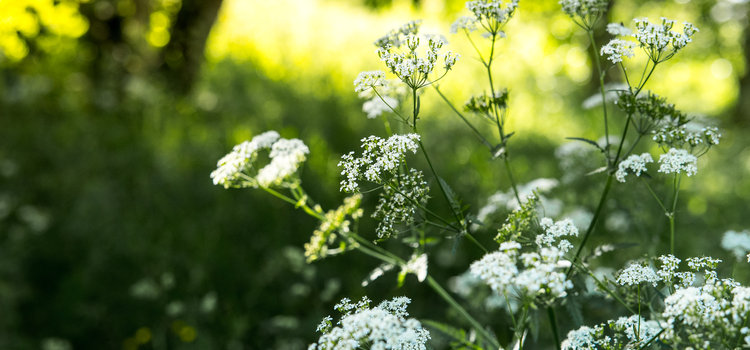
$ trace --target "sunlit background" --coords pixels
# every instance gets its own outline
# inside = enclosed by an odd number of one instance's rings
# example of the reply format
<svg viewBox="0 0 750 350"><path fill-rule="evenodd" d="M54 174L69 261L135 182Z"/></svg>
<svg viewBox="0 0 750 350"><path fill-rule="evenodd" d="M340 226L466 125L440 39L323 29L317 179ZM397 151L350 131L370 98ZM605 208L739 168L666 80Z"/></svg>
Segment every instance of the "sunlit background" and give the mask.
<svg viewBox="0 0 750 350"><path fill-rule="evenodd" d="M341 201L337 163L341 154L354 149L363 136L385 134L381 121L367 119L351 83L359 71L382 69L372 41L410 19L423 19L423 31L446 35L451 49L462 54L458 64L439 85L457 105L488 89L482 67L465 35L449 35L450 23L466 12L462 0L0 0L0 349L304 349L314 337L316 324L341 297L408 295L415 299L411 314L439 320L452 318L430 307L438 298L413 280L398 290L392 275L362 288L361 279L378 263L355 253L307 265L301 249L317 223L284 204L253 190L226 190L212 185L209 175L217 160L235 144L269 129L304 140L312 150L302 174L308 192L329 208ZM692 0L636 1L613 0L608 20L629 25L634 17L667 17L696 24L700 31L686 49L658 68L646 87L664 97L683 111L724 131L723 143L701 160L699 174L685 183L677 228L686 237L677 243L681 255L712 254L733 260L719 245L722 232L750 228L747 206L750 196L750 76L746 74L750 49L747 0ZM509 147L520 183L546 177L565 177L554 151L573 135L596 139L603 136L600 107L584 108L584 102L598 91L588 38L560 9L556 1L524 1L506 29L507 38L500 41L494 70L496 84L510 89L508 128L516 132ZM503 170L433 90L428 89L422 99L422 132L439 170L475 213L494 192L509 190ZM642 188L616 188L609 211L627 216L632 224L598 240L663 246L665 224ZM565 182L553 193L573 212L590 212L603 183L602 174ZM475 250L448 241L439 248L442 281L463 272ZM614 260L634 259L643 249L624 250ZM639 73L644 61L628 61L628 68ZM621 77L613 68L605 80L620 83ZM618 131L624 122L617 113L611 122ZM372 232L373 221L362 223L362 232ZM750 267L742 267L738 276L750 276ZM600 27L599 45L609 39ZM489 42L475 38L483 50Z"/></svg>

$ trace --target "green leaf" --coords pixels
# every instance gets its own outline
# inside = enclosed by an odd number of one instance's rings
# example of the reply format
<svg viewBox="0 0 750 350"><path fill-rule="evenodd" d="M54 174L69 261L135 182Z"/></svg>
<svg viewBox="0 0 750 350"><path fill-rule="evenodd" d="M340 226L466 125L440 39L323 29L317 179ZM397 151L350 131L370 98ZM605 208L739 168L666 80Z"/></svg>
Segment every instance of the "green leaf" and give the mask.
<svg viewBox="0 0 750 350"><path fill-rule="evenodd" d="M467 337L466 331L443 323L431 320L421 320L422 324L423 324L455 340L455 343L452 343L452 348L457 349L474 349L476 350L483 349L470 341Z"/></svg>
<svg viewBox="0 0 750 350"><path fill-rule="evenodd" d="M454 212L461 214L463 213L461 209L462 209L462 205L460 200L456 194L446 182L442 178L438 177L438 180L446 194L446 195Z"/></svg>
<svg viewBox="0 0 750 350"><path fill-rule="evenodd" d="M592 140L584 138L578 137L566 137L566 139L571 140L584 142L593 146L603 153L605 153L605 150L596 142Z"/></svg>

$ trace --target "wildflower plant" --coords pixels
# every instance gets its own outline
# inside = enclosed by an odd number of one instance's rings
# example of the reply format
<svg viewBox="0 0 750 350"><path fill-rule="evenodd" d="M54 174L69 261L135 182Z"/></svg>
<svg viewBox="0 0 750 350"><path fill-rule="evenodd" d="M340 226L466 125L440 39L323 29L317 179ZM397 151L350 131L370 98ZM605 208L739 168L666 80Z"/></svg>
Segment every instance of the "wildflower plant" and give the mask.
<svg viewBox="0 0 750 350"><path fill-rule="evenodd" d="M466 36L486 74L486 79L461 109L442 93L437 83L452 70L460 55L446 49L447 41L443 36L420 33L421 21L411 21L375 40L376 52L385 69L361 72L354 81L354 92L364 99L363 110L369 118L382 117L386 134L362 138L360 149L340 156L342 205L326 211L304 192L299 172L310 151L299 139L284 139L272 130L238 145L219 161L211 177L215 184L227 188L259 187L320 221L304 248L308 263L354 250L381 262L364 280L363 286L391 271L397 271L397 288L410 278L434 291L458 319L443 322L416 320L405 311L410 299L401 296L371 308L369 298L353 303L345 298L336 307L342 316L336 321L326 316L318 328L319 338L309 349L427 349L432 336L427 327L451 339L452 347L476 349L522 348L539 335L540 321L548 325L556 349L636 349L681 348L708 349L750 347L750 289L729 278L719 277L719 259L707 256L680 258L675 249L675 223L681 179L701 175L698 160L721 141L719 129L697 123L661 96L645 89L655 70L684 49L699 30L687 22L678 31L675 21L663 18L659 25L637 18L632 29L619 22L605 26L614 39L600 48L594 39L594 28L606 15L609 4L607 0L560 0L561 8L588 36L599 85L600 104L603 127L601 140L573 137L555 153L567 171L561 180L545 178L515 183L508 143L514 133L508 130L510 89L499 87L493 69L506 34L506 26L518 9L518 0L479 0L465 2L468 14L455 20L449 31ZM433 90L477 138L492 160L502 160L507 179L479 210L472 210L440 175L424 142L430 135L420 132L421 96ZM612 186L644 186L669 220L669 247L657 245L625 266L594 266L598 258L618 248L616 244L588 247L589 239L602 228ZM459 301L431 274L440 258L432 247L446 238L457 243L467 239L478 252L451 284L453 292L465 299ZM597 174L606 177L598 200L590 213L584 202L568 209L554 197L571 183L570 176L580 177ZM580 314L581 304L597 296L623 311L604 322L589 322ZM503 308L510 330L493 329L482 322L492 317L477 317L476 310L465 307L470 304ZM747 233L727 232L721 245L738 259L748 256L750 239ZM359 232L358 221L367 216L375 220L374 232ZM644 54L646 64L631 76L632 57ZM623 81L604 86L605 72L618 72ZM587 173L573 171L583 162L599 169ZM666 195L652 183L660 181L669 184ZM571 319L560 322L558 312L564 308ZM490 124L491 136L474 120ZM372 195L375 208L364 205ZM496 214L506 215L503 220L492 221ZM611 118L620 118L622 122L610 124ZM401 122L391 125L391 117Z"/></svg>

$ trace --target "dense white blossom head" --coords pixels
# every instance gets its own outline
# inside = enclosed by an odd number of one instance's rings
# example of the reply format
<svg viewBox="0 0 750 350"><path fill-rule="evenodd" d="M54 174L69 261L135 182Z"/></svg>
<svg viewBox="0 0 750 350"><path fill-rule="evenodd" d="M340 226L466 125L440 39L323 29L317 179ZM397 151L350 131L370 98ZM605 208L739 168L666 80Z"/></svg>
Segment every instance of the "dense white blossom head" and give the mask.
<svg viewBox="0 0 750 350"><path fill-rule="evenodd" d="M638 263L632 263L620 272L617 278L617 283L624 286L634 286L643 283L647 283L655 286L661 279L651 267Z"/></svg>
<svg viewBox="0 0 750 350"><path fill-rule="evenodd" d="M740 260L747 255L750 251L750 231L746 230L739 232L733 230L729 230L724 233L721 243L722 248L730 252L737 257L738 260Z"/></svg>
<svg viewBox="0 0 750 350"><path fill-rule="evenodd" d="M688 150L671 148L666 154L662 154L659 159L660 167L658 171L667 174L684 174L688 176L696 175L697 171L697 157L689 153Z"/></svg>
<svg viewBox="0 0 750 350"><path fill-rule="evenodd" d="M216 170L210 175L215 185L221 185L226 188L233 187L247 187L284 185L286 181L294 175L302 162L306 160L309 149L300 139L282 139L276 131L268 131L240 144L236 145L231 152L218 161ZM270 150L270 163L261 168L255 163L260 150Z"/></svg>
<svg viewBox="0 0 750 350"><path fill-rule="evenodd" d="M350 192L355 192L359 191L359 181L366 180L378 184L382 184L384 176L392 176L404 160L408 152L414 153L418 150L419 134L407 134L405 135L394 135L386 139L375 136L370 136L366 138L362 139L362 149L364 150L361 157L355 157L354 151L344 155L338 165L342 170L341 174L346 178L341 181L341 191Z"/></svg>
<svg viewBox="0 0 750 350"><path fill-rule="evenodd" d="M636 176L640 176L642 172L647 172L646 164L653 162L653 159L649 153L644 153L640 155L632 155L619 163L618 169L615 173L616 180L623 183L626 181L625 179L628 174L633 174Z"/></svg>
<svg viewBox="0 0 750 350"><path fill-rule="evenodd" d="M369 307L370 301L366 298L355 304L347 299L343 300L334 308L343 314L340 320L334 325L333 320L330 316L323 319L317 330L322 334L316 343L310 345L308 349L313 350L356 349L363 347L375 349L424 350L430 337L429 331L423 328L420 322L413 318L407 318L410 314L405 310L411 299L404 297L397 297L389 301L385 301L376 307Z"/></svg>

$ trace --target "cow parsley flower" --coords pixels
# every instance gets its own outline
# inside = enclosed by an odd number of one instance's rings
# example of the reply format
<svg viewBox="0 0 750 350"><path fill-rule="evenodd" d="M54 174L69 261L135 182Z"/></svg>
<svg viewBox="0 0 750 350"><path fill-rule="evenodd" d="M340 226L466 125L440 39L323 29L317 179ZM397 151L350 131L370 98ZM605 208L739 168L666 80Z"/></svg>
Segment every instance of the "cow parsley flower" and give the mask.
<svg viewBox="0 0 750 350"><path fill-rule="evenodd" d="M626 27L621 23L609 23L606 28L607 32L612 35L615 36L628 36L632 35L632 30Z"/></svg>
<svg viewBox="0 0 750 350"><path fill-rule="evenodd" d="M429 187L421 171L411 168L408 174L397 174L391 182L384 187L383 192L381 192L378 204L371 217L378 219L378 224L376 232L381 239L387 238L397 233L396 226L400 224L408 226L413 223L419 205L425 205L428 199Z"/></svg>
<svg viewBox="0 0 750 350"><path fill-rule="evenodd" d="M289 177L295 174L301 163L306 160L306 156L309 152L308 148L300 139L282 139L276 131L268 131L240 144L236 145L231 152L218 161L217 168L210 175L215 185L221 185L226 188L233 187L249 187L283 185ZM270 163L255 172L258 167L254 163L260 150L270 149Z"/></svg>
<svg viewBox="0 0 750 350"><path fill-rule="evenodd" d="M392 97L388 96L384 96L381 98L380 96L376 96L363 103L362 109L367 115L367 119L372 119L376 118L384 113L392 112L392 108L396 108L398 105L398 100Z"/></svg>
<svg viewBox="0 0 750 350"><path fill-rule="evenodd" d="M722 248L730 252L736 256L738 260L747 255L750 250L750 231L746 230L738 232L730 230L724 233L721 243Z"/></svg>
<svg viewBox="0 0 750 350"><path fill-rule="evenodd" d="M260 185L266 187L273 185L280 185L283 181L296 172L300 164L306 160L306 155L309 154L309 149L300 139L280 139L272 145L270 155L271 162L260 170L257 175L257 180Z"/></svg>
<svg viewBox="0 0 750 350"><path fill-rule="evenodd" d="M455 22L453 22L451 26L450 33L457 34L460 29L467 32L472 32L478 29L476 23L477 22L476 18L467 16L463 16L458 18Z"/></svg>
<svg viewBox="0 0 750 350"><path fill-rule="evenodd" d="M518 273L518 269L516 265L516 259L521 246L515 241L506 242L501 245L500 250L487 254L481 259L472 263L470 266L471 273L481 279L490 286L492 290L499 294L504 294L506 290L513 282L515 277Z"/></svg>
<svg viewBox="0 0 750 350"><path fill-rule="evenodd" d="M640 155L632 155L619 163L618 169L615 173L615 176L618 182L624 183L626 181L625 179L628 173L632 173L636 175L636 176L640 176L642 172L646 172L646 164L653 162L653 159L649 153L644 153Z"/></svg>
<svg viewBox="0 0 750 350"><path fill-rule="evenodd" d="M604 45L601 49L601 55L606 55L609 60L616 64L623 61L623 57L633 58L634 54L633 49L635 45L635 42L619 39L612 39L608 44Z"/></svg>
<svg viewBox="0 0 750 350"><path fill-rule="evenodd" d="M555 222L549 218L542 218L540 221L540 226L544 229L544 233L540 234L536 236L536 244L540 247L552 247L556 241L559 241L556 246L561 251L564 253L568 251L573 246L570 242L564 239L560 239L561 237L570 236L577 237L579 233L578 229L570 218Z"/></svg>
<svg viewBox="0 0 750 350"><path fill-rule="evenodd" d="M372 88L380 87L386 85L385 76L385 72L378 70L373 71L368 71L360 72L357 77L354 81L355 91L359 93L366 91Z"/></svg>
<svg viewBox="0 0 750 350"><path fill-rule="evenodd" d="M666 255L658 256L661 263L661 268L657 271L657 275L666 283L671 283L674 278L678 268L681 260L670 254Z"/></svg>
<svg viewBox="0 0 750 350"><path fill-rule="evenodd" d="M379 184L382 184L384 176L393 175L404 160L407 152L416 153L419 146L418 143L420 138L418 134L407 134L405 135L394 135L386 139L375 136L370 136L363 139L361 148L364 150L361 157L356 158L354 152L344 155L338 165L342 170L341 174L346 178L341 181L341 186L340 190L346 192L355 192L359 190L359 181L364 180Z"/></svg>
<svg viewBox="0 0 750 350"><path fill-rule="evenodd" d="M583 23L578 23L585 28L591 28L606 10L608 5L608 0L560 0L559 3L565 13L576 21L580 20Z"/></svg>
<svg viewBox="0 0 750 350"><path fill-rule="evenodd" d="M353 304L346 298L335 308L344 314L334 327L332 318L328 317L324 318L318 329L322 334L316 343L310 345L307 350L350 349L365 347L373 349L424 350L430 337L429 331L423 328L420 322L413 318L407 318L410 314L405 310L411 299L404 297L398 297L389 301L385 301L376 307L370 308L368 299L364 298L360 303Z"/></svg>
<svg viewBox="0 0 750 350"><path fill-rule="evenodd" d="M641 48L643 48L653 62L658 63L670 58L676 53L692 41L692 37L698 30L695 26L687 22L684 23L682 33L671 31L676 21L662 17L660 25L650 23L647 18L638 18L634 20L636 31L632 36L637 40ZM671 50L666 51L671 45Z"/></svg>
<svg viewBox="0 0 750 350"><path fill-rule="evenodd" d="M676 174L685 173L688 177L697 174L697 157L689 153L688 150L671 148L666 154L662 154L659 159L660 167L658 171L667 174Z"/></svg>
<svg viewBox="0 0 750 350"><path fill-rule="evenodd" d="M429 78L436 67L442 47L446 44L446 40L441 36L433 35L422 35L418 34L419 24L414 25L407 25L398 30L392 31L382 38L376 41L377 53L381 60L396 77L412 89L417 89L432 83ZM443 54L443 67L446 71L451 69L458 59L458 55L449 51Z"/></svg>
<svg viewBox="0 0 750 350"><path fill-rule="evenodd" d="M651 267L645 266L640 263L632 263L627 267L621 271L616 280L618 284L625 286L634 286L643 283L650 283L655 287L656 285L661 279Z"/></svg>
<svg viewBox="0 0 750 350"><path fill-rule="evenodd" d="M576 330L571 330L568 334L566 339L561 342L561 350L594 350L598 349L600 345L606 344L599 339L602 335L604 330L601 325L598 325L593 328L587 326L583 326Z"/></svg>
<svg viewBox="0 0 750 350"><path fill-rule="evenodd" d="M508 1L498 0L475 0L466 2L466 8L474 14L476 21L480 22L486 28L496 31L511 18L518 6L519 0L512 0Z"/></svg>

